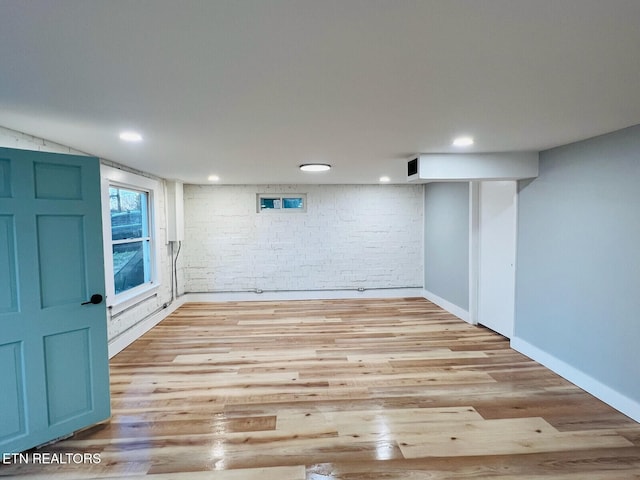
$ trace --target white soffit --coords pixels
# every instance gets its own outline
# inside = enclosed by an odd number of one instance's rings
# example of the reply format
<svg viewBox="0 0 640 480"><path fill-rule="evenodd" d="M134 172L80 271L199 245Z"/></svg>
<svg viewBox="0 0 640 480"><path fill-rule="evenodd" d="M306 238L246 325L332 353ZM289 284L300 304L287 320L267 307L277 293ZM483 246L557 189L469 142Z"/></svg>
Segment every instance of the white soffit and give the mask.
<svg viewBox="0 0 640 480"><path fill-rule="evenodd" d="M415 183L425 183L439 181L507 180L517 180L537 177L539 157L538 152L509 152L505 153L431 154L421 154L408 161L417 160L417 173L408 176L408 181Z"/></svg>

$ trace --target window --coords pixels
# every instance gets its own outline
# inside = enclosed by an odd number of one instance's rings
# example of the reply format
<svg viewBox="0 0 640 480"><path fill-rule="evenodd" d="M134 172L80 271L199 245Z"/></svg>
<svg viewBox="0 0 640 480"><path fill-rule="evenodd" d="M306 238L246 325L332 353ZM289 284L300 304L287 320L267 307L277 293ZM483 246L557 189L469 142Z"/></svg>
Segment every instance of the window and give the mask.
<svg viewBox="0 0 640 480"><path fill-rule="evenodd" d="M154 215L157 210L155 205L157 198L156 192L159 187L158 181L102 165L103 224L105 267L105 282L108 306L117 311L121 310L135 302L154 294L159 284L156 249L157 245L156 223Z"/></svg>
<svg viewBox="0 0 640 480"><path fill-rule="evenodd" d="M109 189L114 285L116 295L150 281L150 241L148 192L132 190L110 185Z"/></svg>
<svg viewBox="0 0 640 480"><path fill-rule="evenodd" d="M306 211L306 194L257 194L257 211L259 212L267 210L294 211L302 212Z"/></svg>

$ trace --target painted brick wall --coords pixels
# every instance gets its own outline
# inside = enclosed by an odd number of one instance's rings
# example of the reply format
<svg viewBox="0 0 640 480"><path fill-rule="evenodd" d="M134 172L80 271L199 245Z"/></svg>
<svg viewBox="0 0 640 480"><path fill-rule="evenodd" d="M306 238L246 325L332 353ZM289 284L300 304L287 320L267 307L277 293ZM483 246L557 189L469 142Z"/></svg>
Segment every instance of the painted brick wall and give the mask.
<svg viewBox="0 0 640 480"><path fill-rule="evenodd" d="M156 218L160 226L160 254L161 284L158 294L143 301L127 310L113 316L108 310L108 337L110 341L122 333L143 320L149 315L161 308L163 304L171 301L170 283L171 267L171 261L168 248L165 244L166 234L165 219L164 196L161 188L160 193L160 209ZM57 153L80 155L88 155L70 147L9 129L0 126L0 146L11 148ZM101 163L143 175L150 176L143 173L101 158Z"/></svg>
<svg viewBox="0 0 640 480"><path fill-rule="evenodd" d="M166 243L166 225L164 200L164 194L161 186L159 193L159 210L155 215L155 219L159 226L159 237L157 240L159 247L160 286L156 295L143 300L131 308L115 314L108 313L108 339L112 340L127 330L133 327L146 318L161 309L164 304L171 302L171 271L172 265L169 246Z"/></svg>
<svg viewBox="0 0 640 480"><path fill-rule="evenodd" d="M53 153L58 153L78 155L87 155L86 153L78 151L70 147L43 139L27 134L2 127L0 127L0 146L8 148L20 149L38 151Z"/></svg>
<svg viewBox="0 0 640 480"><path fill-rule="evenodd" d="M185 238L181 260L185 292L195 292L265 290L293 290L422 287L423 282L422 236L423 224L423 187L419 185L283 185L261 186L207 186L185 185ZM307 193L307 212L272 211L256 213L256 193Z"/></svg>

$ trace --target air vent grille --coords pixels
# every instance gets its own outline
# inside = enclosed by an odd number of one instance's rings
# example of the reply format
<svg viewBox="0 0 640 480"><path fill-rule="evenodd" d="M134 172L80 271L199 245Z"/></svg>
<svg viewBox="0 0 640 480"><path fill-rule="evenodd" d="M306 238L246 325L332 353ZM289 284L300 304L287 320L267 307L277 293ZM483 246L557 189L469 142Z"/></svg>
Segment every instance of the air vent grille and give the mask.
<svg viewBox="0 0 640 480"><path fill-rule="evenodd" d="M418 172L418 158L417 158L410 160L408 163L408 176L416 175Z"/></svg>

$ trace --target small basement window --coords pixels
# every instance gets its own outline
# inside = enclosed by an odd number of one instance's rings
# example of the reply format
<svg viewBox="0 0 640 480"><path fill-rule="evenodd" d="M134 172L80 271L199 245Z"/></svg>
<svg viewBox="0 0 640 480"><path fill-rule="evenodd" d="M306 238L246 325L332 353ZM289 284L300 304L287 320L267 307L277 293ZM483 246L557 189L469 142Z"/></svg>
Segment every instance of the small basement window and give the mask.
<svg viewBox="0 0 640 480"><path fill-rule="evenodd" d="M257 212L278 210L276 211L301 212L306 212L306 194L257 194Z"/></svg>

